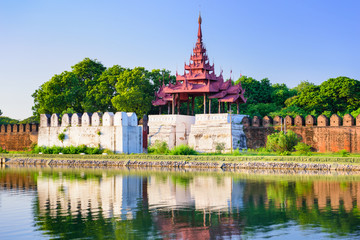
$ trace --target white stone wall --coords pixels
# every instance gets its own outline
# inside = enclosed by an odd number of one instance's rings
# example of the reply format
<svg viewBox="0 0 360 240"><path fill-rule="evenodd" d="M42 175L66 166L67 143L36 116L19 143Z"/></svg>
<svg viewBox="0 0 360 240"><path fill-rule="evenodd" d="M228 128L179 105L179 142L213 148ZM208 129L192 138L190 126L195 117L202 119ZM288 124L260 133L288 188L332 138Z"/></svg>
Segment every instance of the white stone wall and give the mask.
<svg viewBox="0 0 360 240"><path fill-rule="evenodd" d="M233 149L246 149L246 139L241 122L245 115L231 114L231 125L230 122L230 114L226 113L221 114L198 114L194 116L178 115L149 115L149 145L154 144L156 140L168 142L169 149L182 144L186 144L193 147L196 150L200 152L214 152L217 145L223 143L225 146L225 151L231 151L231 138L233 145Z"/></svg>
<svg viewBox="0 0 360 240"><path fill-rule="evenodd" d="M137 126L137 117L135 113L116 112L115 116L112 112L107 112L103 114L99 113L90 114L92 113L76 114L64 114L60 123L58 114L54 114L50 117L49 115L43 114L40 117L40 123L38 139L38 145L41 146L62 146L61 147L85 145L89 147L98 147L111 150L117 153L142 153L142 126ZM65 133L65 138L63 142L60 141L58 137L61 133Z"/></svg>
<svg viewBox="0 0 360 240"><path fill-rule="evenodd" d="M243 131L243 127L241 123L242 119L245 115L232 114L231 116L227 113L223 113L221 114L196 114L195 124L191 128L191 132L189 138L189 146L192 146L196 150L200 152L212 152L216 151L216 146L223 143L225 148L224 151L231 151L231 139L232 141L232 149L242 149L246 148L246 139L245 135ZM231 119L231 125L230 122L230 117Z"/></svg>
<svg viewBox="0 0 360 240"><path fill-rule="evenodd" d="M149 143L148 141L149 146L153 144L157 141L166 141L170 149L176 146L183 144L188 144L188 140L191 129L191 127L195 122L195 116L179 115L149 115L149 119L148 123L149 129Z"/></svg>

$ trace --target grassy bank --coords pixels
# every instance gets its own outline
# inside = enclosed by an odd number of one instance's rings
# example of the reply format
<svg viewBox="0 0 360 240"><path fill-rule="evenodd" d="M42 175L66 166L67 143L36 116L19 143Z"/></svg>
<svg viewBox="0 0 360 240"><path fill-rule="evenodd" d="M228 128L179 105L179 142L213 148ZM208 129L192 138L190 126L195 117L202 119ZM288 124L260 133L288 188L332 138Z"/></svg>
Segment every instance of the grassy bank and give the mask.
<svg viewBox="0 0 360 240"><path fill-rule="evenodd" d="M231 162L254 161L277 162L279 161L284 162L292 162L315 163L328 163L351 164L360 164L360 156L355 156L341 157L334 154L318 154L310 156L287 156L269 155L265 156L261 155L255 155L245 154L237 156L223 154L215 155L206 154L208 155L164 155L142 154L124 154L102 155L90 155L68 154L64 155L58 154L42 154L20 153L2 153L0 157L11 159L15 158L46 159L65 159L88 160L108 160L112 161L123 160L139 160L168 161L174 160L175 161L196 161L209 162L218 161Z"/></svg>

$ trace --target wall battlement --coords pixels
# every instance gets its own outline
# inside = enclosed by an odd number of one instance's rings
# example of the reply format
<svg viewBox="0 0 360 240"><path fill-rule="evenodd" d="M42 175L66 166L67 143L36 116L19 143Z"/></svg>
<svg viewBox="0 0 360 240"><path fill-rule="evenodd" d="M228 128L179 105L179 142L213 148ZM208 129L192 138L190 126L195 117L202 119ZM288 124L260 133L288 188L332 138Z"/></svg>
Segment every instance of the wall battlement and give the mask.
<svg viewBox="0 0 360 240"><path fill-rule="evenodd" d="M9 151L23 151L29 149L32 145L37 143L37 139L39 126L38 124L9 124L7 125L0 125L0 147Z"/></svg>
<svg viewBox="0 0 360 240"><path fill-rule="evenodd" d="M242 122L247 140L247 147L253 149L266 146L267 136L275 131L281 129L281 122L283 122L282 127L294 131L297 135L301 137L302 141L311 146L315 151L324 152L335 152L344 149L350 152L360 152L360 115L355 118L349 114L347 114L342 118L335 114L334 114L329 118L323 115L316 117L309 115L304 118L301 116L296 116L295 118L288 116L282 119L281 117L277 116L273 118L266 116L262 118L256 116L252 118L248 117L243 118Z"/></svg>
<svg viewBox="0 0 360 240"><path fill-rule="evenodd" d="M135 113L118 112L116 113L109 112L101 113L97 112L95 113L84 113L64 114L60 120L59 114L55 113L51 115L45 114L40 114L40 123L38 141L38 146L61 146L61 147L85 145L89 147L99 147L104 149L108 149L117 153L142 153L142 127L137 125L137 117ZM62 140L59 139L59 135L63 133L66 137Z"/></svg>
<svg viewBox="0 0 360 240"><path fill-rule="evenodd" d="M350 114L345 114L343 118L342 118L336 114L334 114L329 118L323 115L318 116L317 118L311 115L306 116L306 118L298 115L294 118L290 116L287 116L284 118L277 116L273 118L266 116L262 118L256 116L252 118L248 117L243 117L242 123L244 127L262 127L281 126L281 119L284 125L291 127L291 126L304 127L302 126L311 127L338 127L345 126L343 127L360 126L360 115L357 116L356 119Z"/></svg>

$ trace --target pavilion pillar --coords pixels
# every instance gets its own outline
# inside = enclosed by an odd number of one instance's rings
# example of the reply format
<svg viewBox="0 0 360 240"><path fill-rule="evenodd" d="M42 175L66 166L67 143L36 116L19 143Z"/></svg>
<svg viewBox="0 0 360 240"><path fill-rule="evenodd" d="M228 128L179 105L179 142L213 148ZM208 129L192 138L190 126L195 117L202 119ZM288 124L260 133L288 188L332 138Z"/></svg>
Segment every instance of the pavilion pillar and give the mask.
<svg viewBox="0 0 360 240"><path fill-rule="evenodd" d="M222 104L222 110L221 110L224 114L225 110L225 102L222 102L221 106Z"/></svg>
<svg viewBox="0 0 360 240"><path fill-rule="evenodd" d="M204 92L204 103L203 101L204 105L204 114L206 114L206 95Z"/></svg>
<svg viewBox="0 0 360 240"><path fill-rule="evenodd" d="M177 113L179 116L180 112L180 94L177 94L178 98L177 109Z"/></svg>
<svg viewBox="0 0 360 240"><path fill-rule="evenodd" d="M170 102L168 102L168 114L170 114Z"/></svg>
<svg viewBox="0 0 360 240"><path fill-rule="evenodd" d="M159 109L159 115L161 115L161 112L162 108L160 104Z"/></svg>
<svg viewBox="0 0 360 240"><path fill-rule="evenodd" d="M187 104L187 115L189 115L189 109L190 99L188 97Z"/></svg>
<svg viewBox="0 0 360 240"><path fill-rule="evenodd" d="M209 99L209 114L211 114L211 99Z"/></svg>
<svg viewBox="0 0 360 240"><path fill-rule="evenodd" d="M172 113L174 116L175 112L175 94L172 94Z"/></svg>
<svg viewBox="0 0 360 240"><path fill-rule="evenodd" d="M237 114L239 114L239 102L237 102Z"/></svg>
<svg viewBox="0 0 360 240"><path fill-rule="evenodd" d="M218 101L218 112L220 115L221 111L221 103L222 102Z"/></svg>
<svg viewBox="0 0 360 240"><path fill-rule="evenodd" d="M231 105L229 101L227 105L229 106L227 108L228 112L231 111Z"/></svg>
<svg viewBox="0 0 360 240"><path fill-rule="evenodd" d="M191 103L192 109L192 115L194 115L194 104L195 96L192 96L192 105Z"/></svg>

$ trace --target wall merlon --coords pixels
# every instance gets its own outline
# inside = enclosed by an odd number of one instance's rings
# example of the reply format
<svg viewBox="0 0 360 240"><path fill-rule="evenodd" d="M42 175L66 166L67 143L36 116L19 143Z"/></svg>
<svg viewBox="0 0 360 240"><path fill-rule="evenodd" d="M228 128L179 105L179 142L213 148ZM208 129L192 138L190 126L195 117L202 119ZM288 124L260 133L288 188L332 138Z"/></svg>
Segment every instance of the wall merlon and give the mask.
<svg viewBox="0 0 360 240"><path fill-rule="evenodd" d="M272 117L268 116L265 116L262 121L263 122L263 126L265 127L269 127L269 126L273 125L273 121Z"/></svg>
<svg viewBox="0 0 360 240"><path fill-rule="evenodd" d="M293 126L294 124L294 118L288 115L287 115L284 120L284 125L286 122L286 126Z"/></svg>
<svg viewBox="0 0 360 240"><path fill-rule="evenodd" d="M330 118L330 126L335 126L337 127L342 125L342 121L341 117L336 114L333 114Z"/></svg>
<svg viewBox="0 0 360 240"><path fill-rule="evenodd" d="M252 122L252 126L256 127L260 127L262 124L261 118L257 116L254 116L251 122Z"/></svg>
<svg viewBox="0 0 360 240"><path fill-rule="evenodd" d="M345 114L343 118L343 126L353 126L355 125L355 121L354 117L350 114Z"/></svg>

